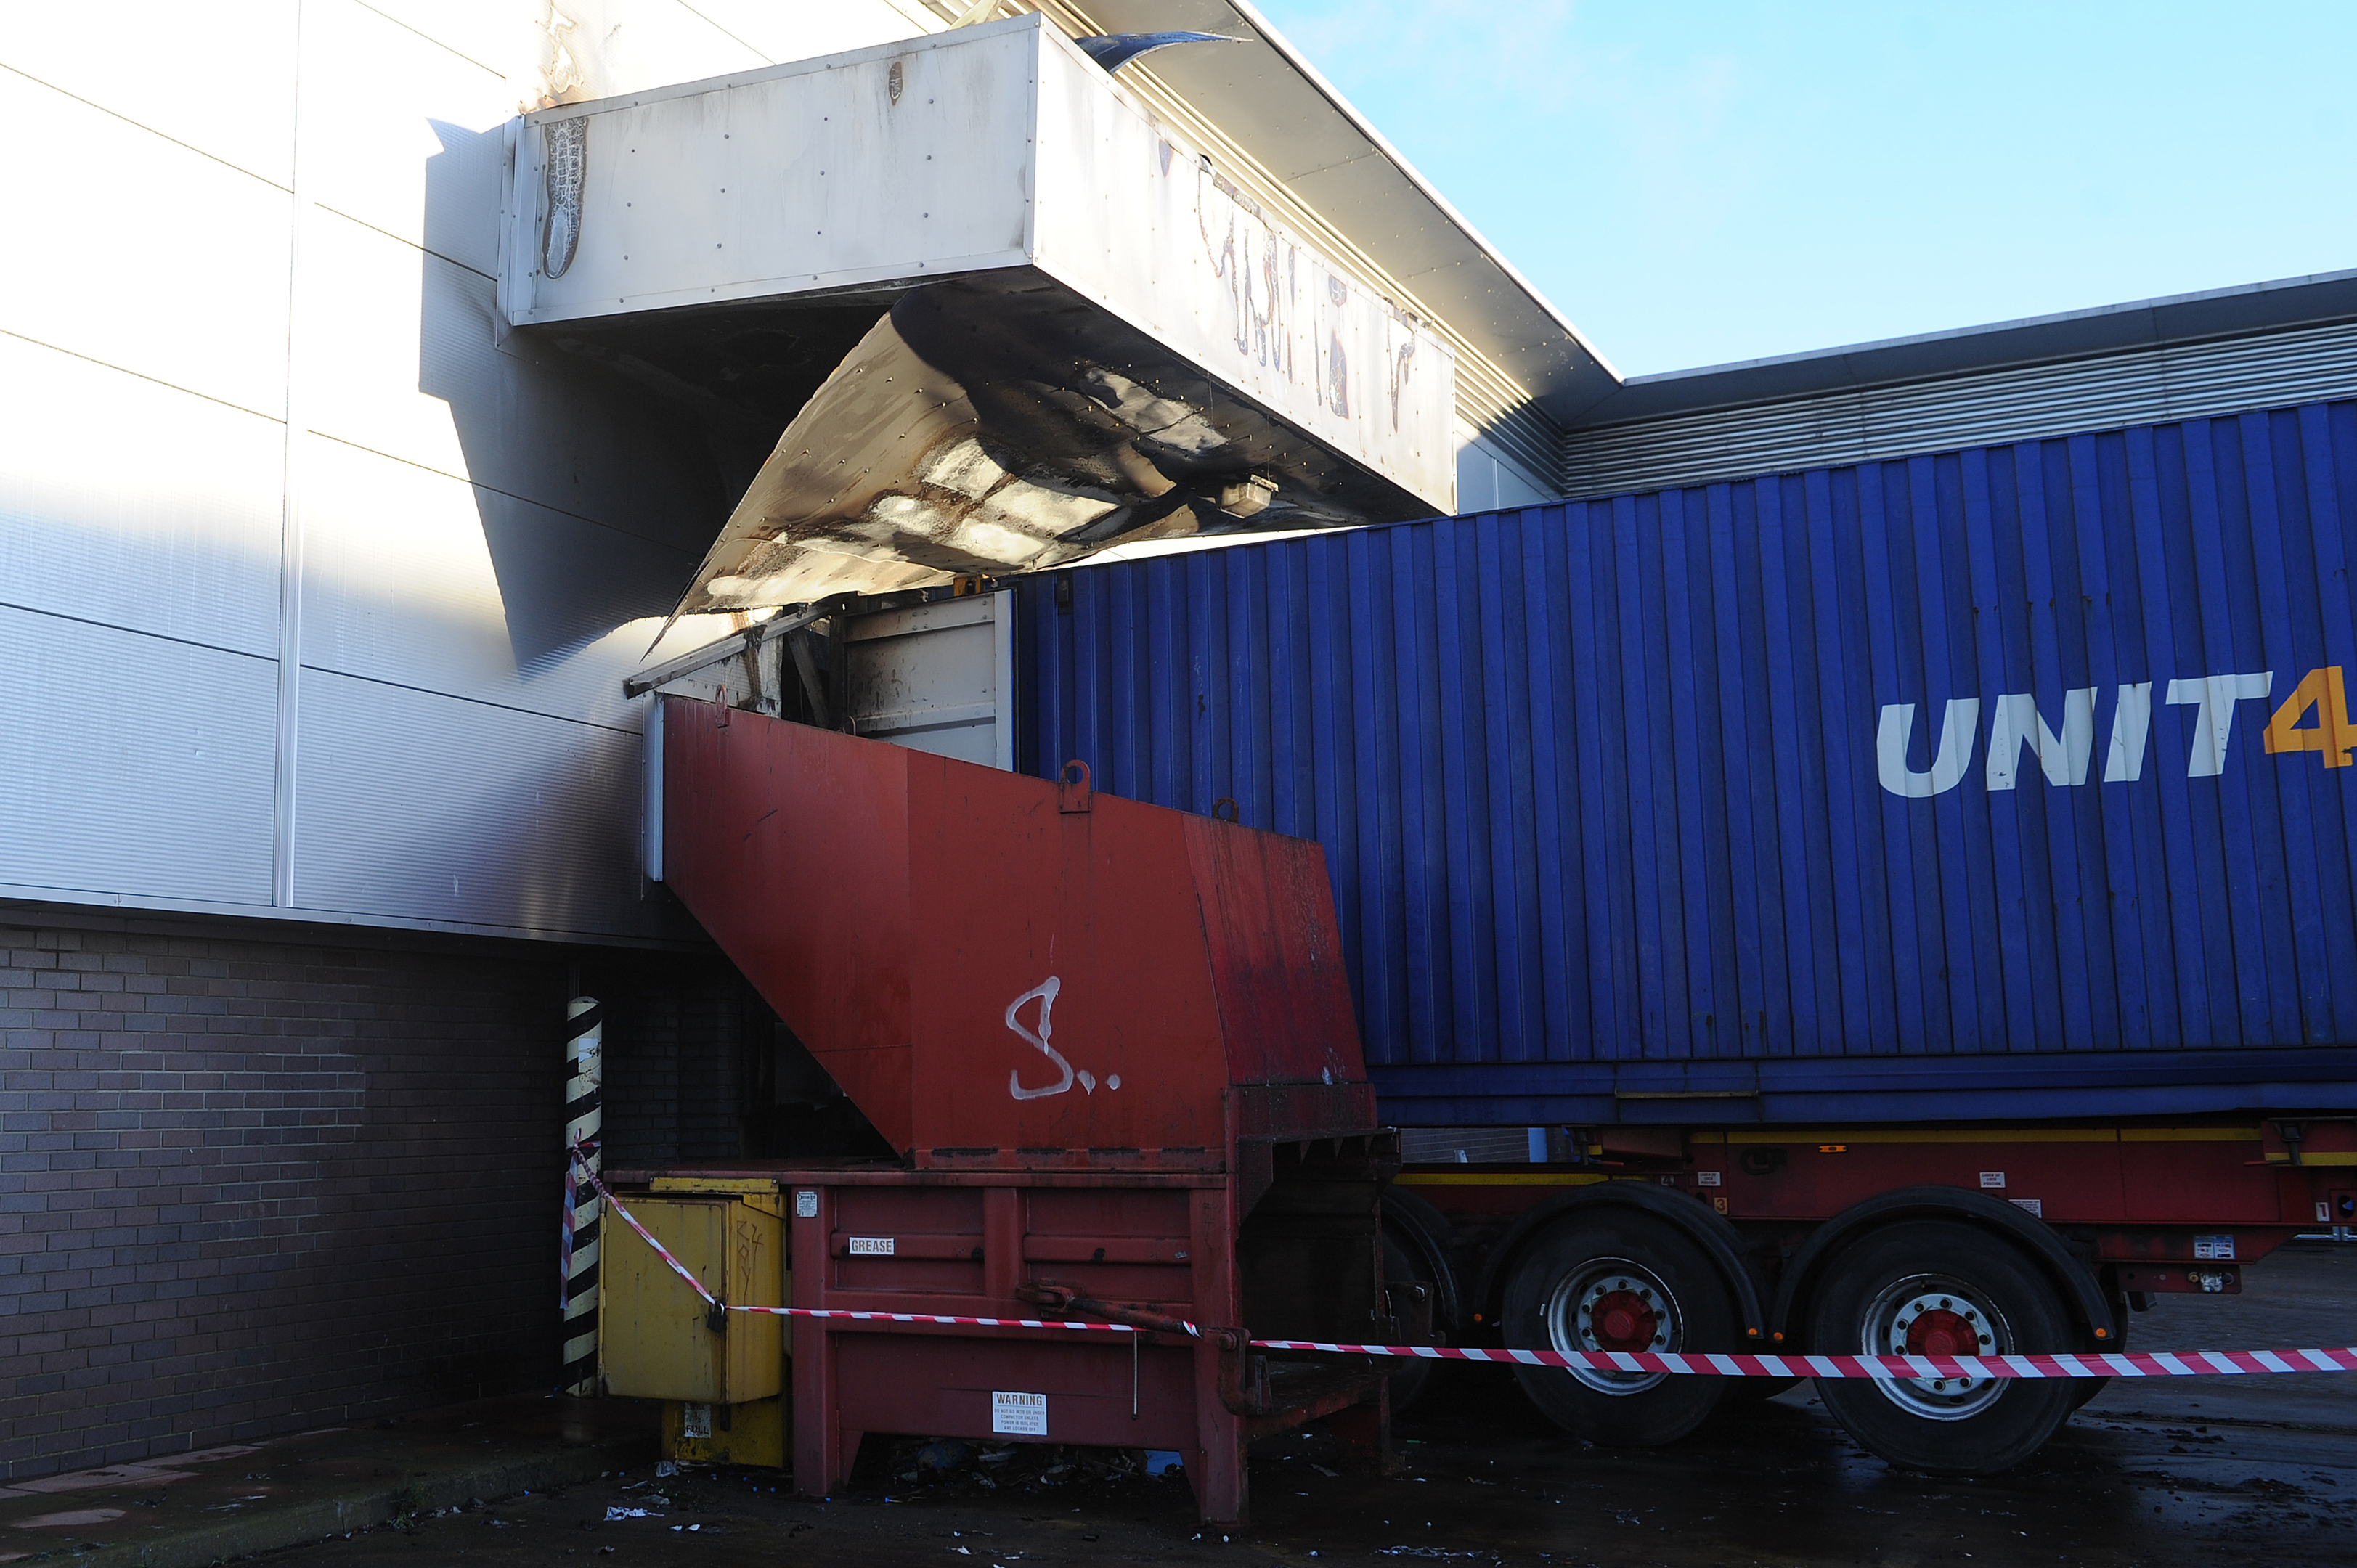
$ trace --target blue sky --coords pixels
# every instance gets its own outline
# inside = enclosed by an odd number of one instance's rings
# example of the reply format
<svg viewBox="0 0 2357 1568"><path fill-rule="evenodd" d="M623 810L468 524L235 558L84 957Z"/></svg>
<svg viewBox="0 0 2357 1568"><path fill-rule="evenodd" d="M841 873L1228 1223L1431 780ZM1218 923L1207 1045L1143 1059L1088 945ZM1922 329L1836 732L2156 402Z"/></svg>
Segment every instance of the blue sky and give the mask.
<svg viewBox="0 0 2357 1568"><path fill-rule="evenodd" d="M2357 4L1471 4L1465 0L1259 0L1275 24L1625 375L1732 360L2357 265Z"/></svg>

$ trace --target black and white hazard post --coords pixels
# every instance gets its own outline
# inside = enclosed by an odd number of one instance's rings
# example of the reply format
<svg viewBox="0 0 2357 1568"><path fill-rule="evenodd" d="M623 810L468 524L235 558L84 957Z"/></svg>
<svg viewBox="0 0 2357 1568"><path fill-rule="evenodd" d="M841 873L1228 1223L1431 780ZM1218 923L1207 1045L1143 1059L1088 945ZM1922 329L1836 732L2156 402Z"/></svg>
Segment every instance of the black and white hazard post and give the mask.
<svg viewBox="0 0 2357 1568"><path fill-rule="evenodd" d="M584 1176L603 1169L597 1146L601 1129L602 1047L601 1010L595 998L576 997L568 1002L564 1069L565 1077L565 1137L566 1156L560 1274L563 1346L560 1387L566 1393L586 1396L597 1393L597 1296L600 1199Z"/></svg>

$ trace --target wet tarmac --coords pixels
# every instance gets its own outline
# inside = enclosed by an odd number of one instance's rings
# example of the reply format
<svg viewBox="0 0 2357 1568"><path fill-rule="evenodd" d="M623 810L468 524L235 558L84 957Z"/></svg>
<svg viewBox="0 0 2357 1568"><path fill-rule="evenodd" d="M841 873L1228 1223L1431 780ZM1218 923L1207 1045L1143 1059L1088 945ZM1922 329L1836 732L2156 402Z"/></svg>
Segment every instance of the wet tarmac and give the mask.
<svg viewBox="0 0 2357 1568"><path fill-rule="evenodd" d="M1687 1564L2174 1564L2357 1563L2357 1374L2114 1381L2031 1463L1999 1478L1958 1482L1899 1473L1857 1448L1803 1388L1731 1411L1697 1436L1667 1450L1618 1451L1584 1447L1551 1428L1495 1369L1455 1368L1397 1427L1410 1473L1390 1481L1350 1470L1322 1432L1299 1433L1254 1451L1252 1525L1229 1538L1198 1526L1182 1480L1146 1477L1118 1453L1039 1449L948 1454L952 1469L920 1471L914 1442L872 1456L872 1484L827 1503L790 1498L772 1475L716 1471L632 1474L429 1517L257 1559L274 1568L361 1568L381 1563L881 1564L1162 1563ZM2235 1299L2169 1298L2134 1324L2134 1348L2281 1348L2357 1341L2357 1245L2286 1254L2249 1272L2250 1295Z"/></svg>

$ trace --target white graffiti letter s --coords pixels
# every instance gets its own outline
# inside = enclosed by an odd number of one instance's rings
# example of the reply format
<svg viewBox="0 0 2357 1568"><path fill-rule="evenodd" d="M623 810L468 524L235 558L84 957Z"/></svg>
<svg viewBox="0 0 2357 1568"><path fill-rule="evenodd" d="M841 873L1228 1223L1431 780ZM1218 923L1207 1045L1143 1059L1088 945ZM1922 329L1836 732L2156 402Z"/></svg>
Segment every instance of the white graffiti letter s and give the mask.
<svg viewBox="0 0 2357 1568"><path fill-rule="evenodd" d="M1054 1084L1029 1090L1019 1084L1019 1070L1010 1070L1009 1087L1012 1097L1018 1101L1066 1093L1074 1083L1075 1072L1070 1062L1049 1044L1052 1034L1052 1007L1060 989L1060 979L1052 975L1041 984L1017 996L1006 1008L1005 1017L1006 1026L1056 1065L1061 1076ZM1036 999L1040 1003L1038 1033L1025 1027L1017 1016L1024 1005Z"/></svg>

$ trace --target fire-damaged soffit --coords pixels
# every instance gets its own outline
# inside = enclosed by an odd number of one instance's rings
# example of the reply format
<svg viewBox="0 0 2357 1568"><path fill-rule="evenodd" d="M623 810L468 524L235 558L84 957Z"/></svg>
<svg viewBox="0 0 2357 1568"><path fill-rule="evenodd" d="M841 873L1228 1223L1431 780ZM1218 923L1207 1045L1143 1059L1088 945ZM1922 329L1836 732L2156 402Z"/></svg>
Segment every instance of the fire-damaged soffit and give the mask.
<svg viewBox="0 0 2357 1568"><path fill-rule="evenodd" d="M756 608L1043 567L1129 541L1234 530L1338 526L1448 512L1454 504L1454 359L1437 335L1275 223L1050 25L1028 17L531 116L520 139L501 294L507 319L666 382L771 447L681 603L680 613Z"/></svg>

